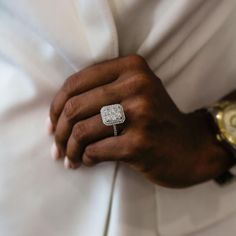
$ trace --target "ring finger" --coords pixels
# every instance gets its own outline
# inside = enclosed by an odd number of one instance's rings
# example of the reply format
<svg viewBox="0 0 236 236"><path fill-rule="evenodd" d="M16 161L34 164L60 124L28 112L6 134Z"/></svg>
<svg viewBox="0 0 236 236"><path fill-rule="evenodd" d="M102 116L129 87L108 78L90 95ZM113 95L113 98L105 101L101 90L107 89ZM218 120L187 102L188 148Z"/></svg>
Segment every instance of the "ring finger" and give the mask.
<svg viewBox="0 0 236 236"><path fill-rule="evenodd" d="M69 160L71 163L71 167L72 167L81 163L81 158L83 154L83 152L86 146L91 143L95 142L114 135L113 127L104 125L100 114L91 117L85 120L80 121L74 125L71 134L67 143L66 151L66 155ZM124 132L125 127L124 124L120 124L118 125L117 126L117 130L119 134L122 130Z"/></svg>

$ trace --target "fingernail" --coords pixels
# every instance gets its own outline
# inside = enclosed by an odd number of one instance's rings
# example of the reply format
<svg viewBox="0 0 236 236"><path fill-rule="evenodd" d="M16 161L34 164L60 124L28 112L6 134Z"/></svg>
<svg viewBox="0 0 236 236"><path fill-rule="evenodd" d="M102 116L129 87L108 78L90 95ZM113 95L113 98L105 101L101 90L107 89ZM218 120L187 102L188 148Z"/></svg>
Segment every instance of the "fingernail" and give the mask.
<svg viewBox="0 0 236 236"><path fill-rule="evenodd" d="M50 117L47 117L46 121L45 124L46 122L46 127L48 135L51 135L53 132L53 125L51 121Z"/></svg>
<svg viewBox="0 0 236 236"><path fill-rule="evenodd" d="M55 143L53 143L51 149L51 153L52 159L57 160L60 158L60 154L58 149Z"/></svg>
<svg viewBox="0 0 236 236"><path fill-rule="evenodd" d="M78 169L76 168L80 167L81 164L79 163L72 163L67 156L66 158L65 156L64 164L65 168L70 169Z"/></svg>
<svg viewBox="0 0 236 236"><path fill-rule="evenodd" d="M69 157L65 157L64 162L64 166L66 169L70 169L71 168L69 159L67 158Z"/></svg>

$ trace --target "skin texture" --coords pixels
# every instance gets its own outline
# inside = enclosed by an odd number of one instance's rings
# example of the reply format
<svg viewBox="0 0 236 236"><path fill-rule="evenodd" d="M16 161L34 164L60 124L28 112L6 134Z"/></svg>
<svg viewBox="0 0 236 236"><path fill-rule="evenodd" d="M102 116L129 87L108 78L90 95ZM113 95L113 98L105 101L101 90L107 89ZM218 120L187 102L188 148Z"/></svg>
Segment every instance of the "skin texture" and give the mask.
<svg viewBox="0 0 236 236"><path fill-rule="evenodd" d="M106 161L118 161L123 162L143 174L150 180L157 184L168 187L177 188L186 187L209 180L221 174L233 164L233 159L216 140L215 134L211 128L206 114L201 111L185 114L179 110L166 91L161 81L151 70L144 59L137 55L129 56L115 59L91 66L69 77L58 92L51 104L50 111L50 116L57 149L60 156L68 158L67 165L73 169L81 165L91 166ZM119 103L123 106L126 117L125 123L117 125L119 136L113 137L113 128L103 124L101 119L100 112L101 107L106 105Z"/></svg>

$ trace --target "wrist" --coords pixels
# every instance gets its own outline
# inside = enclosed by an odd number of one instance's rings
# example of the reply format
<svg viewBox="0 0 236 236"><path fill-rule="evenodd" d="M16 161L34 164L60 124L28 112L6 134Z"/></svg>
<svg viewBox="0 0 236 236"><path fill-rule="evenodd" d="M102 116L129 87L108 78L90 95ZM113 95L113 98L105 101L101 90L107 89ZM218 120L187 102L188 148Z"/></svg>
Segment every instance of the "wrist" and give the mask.
<svg viewBox="0 0 236 236"><path fill-rule="evenodd" d="M204 109L201 109L188 114L195 137L195 142L199 142L198 151L199 158L201 158L200 165L198 165L199 170L197 171L200 173L205 173L202 175L206 175L210 179L216 178L223 174L232 167L235 163L235 159L230 151L222 143L217 140L217 128L211 115Z"/></svg>

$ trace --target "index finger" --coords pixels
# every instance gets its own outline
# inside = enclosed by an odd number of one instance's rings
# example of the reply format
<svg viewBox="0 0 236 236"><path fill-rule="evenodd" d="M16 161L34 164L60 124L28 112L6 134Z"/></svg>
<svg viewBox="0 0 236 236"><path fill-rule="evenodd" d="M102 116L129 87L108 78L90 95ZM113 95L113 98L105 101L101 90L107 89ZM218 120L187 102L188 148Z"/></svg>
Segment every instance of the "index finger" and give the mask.
<svg viewBox="0 0 236 236"><path fill-rule="evenodd" d="M55 96L50 106L50 118L53 125L55 127L57 123L59 117L67 100L72 97L97 87L104 85L113 81L119 76L119 74L116 68L113 63L105 63L101 64L98 64L83 70L69 77Z"/></svg>

